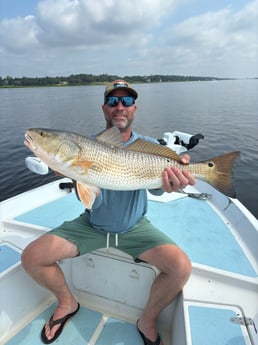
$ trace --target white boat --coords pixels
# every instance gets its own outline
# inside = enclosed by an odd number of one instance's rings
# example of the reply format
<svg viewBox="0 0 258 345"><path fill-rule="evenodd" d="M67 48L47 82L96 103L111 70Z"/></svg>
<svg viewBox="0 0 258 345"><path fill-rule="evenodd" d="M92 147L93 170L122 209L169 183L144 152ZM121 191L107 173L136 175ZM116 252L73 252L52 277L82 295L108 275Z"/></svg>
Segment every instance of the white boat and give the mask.
<svg viewBox="0 0 258 345"><path fill-rule="evenodd" d="M160 315L158 325L159 332L165 345L258 345L258 220L236 199L228 198L204 182L198 181L194 187L189 186L181 193L164 194L160 197L149 194L148 216L152 222L172 237L191 259L193 267L191 277L183 290L177 297ZM54 310L56 303L52 294L38 285L25 273L20 261L20 254L29 243L65 220L72 219L85 210L77 198L68 179L61 179L0 202L0 344L15 345L41 345L40 333L43 326ZM65 327L61 335L56 342L60 345L143 345L142 340L136 328L136 322L146 303L151 284L159 273L156 268L145 263L135 263L132 258L113 248L104 248L76 258L58 262L65 273L68 284L81 305L81 309ZM184 151L192 136L185 137L185 133L164 134L164 140L178 146L178 151Z"/></svg>

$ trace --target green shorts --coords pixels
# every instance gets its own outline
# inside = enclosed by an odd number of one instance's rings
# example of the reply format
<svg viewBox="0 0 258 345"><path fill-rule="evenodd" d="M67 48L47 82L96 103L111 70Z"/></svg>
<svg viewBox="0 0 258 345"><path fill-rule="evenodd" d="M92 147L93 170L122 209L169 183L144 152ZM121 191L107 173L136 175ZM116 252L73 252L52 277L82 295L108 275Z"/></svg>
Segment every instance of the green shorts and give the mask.
<svg viewBox="0 0 258 345"><path fill-rule="evenodd" d="M110 233L108 244L111 247L116 248L126 253L134 258L134 260L138 258L140 254L156 246L166 244L176 244L168 236L152 225L150 221L146 217L142 217L137 224L128 231L123 233L118 233L117 239L115 233ZM107 232L102 230L96 229L89 222L87 213L83 213L77 218L71 221L66 221L60 226L50 231L49 234L53 234L61 237L67 239L67 240L76 244L81 255L85 254L94 250L107 247Z"/></svg>

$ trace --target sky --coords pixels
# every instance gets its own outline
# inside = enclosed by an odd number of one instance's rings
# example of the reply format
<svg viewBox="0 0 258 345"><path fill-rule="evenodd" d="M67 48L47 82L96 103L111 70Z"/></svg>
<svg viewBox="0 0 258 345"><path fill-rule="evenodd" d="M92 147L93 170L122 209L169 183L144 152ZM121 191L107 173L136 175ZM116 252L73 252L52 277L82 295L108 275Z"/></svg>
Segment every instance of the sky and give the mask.
<svg viewBox="0 0 258 345"><path fill-rule="evenodd" d="M21 77L68 76L72 74L109 74L121 76L162 74L167 75L183 75L246 78L258 77L258 0L127 0L0 0L0 77Z"/></svg>

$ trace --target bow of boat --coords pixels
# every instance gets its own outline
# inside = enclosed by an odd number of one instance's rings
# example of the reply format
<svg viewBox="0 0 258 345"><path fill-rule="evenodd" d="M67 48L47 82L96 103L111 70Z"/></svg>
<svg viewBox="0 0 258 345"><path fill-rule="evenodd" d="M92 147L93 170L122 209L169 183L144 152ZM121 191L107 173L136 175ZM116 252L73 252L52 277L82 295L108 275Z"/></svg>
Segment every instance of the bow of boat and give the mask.
<svg viewBox="0 0 258 345"><path fill-rule="evenodd" d="M258 281L257 273L258 251L258 221L238 200L228 198L203 182L198 182L195 187L188 187L184 193L165 194L159 197L149 195L148 216L152 222L174 239L189 256L193 264L193 270L190 280L175 301L161 313L158 325L165 345L235 344L244 345L258 344L258 308L257 303ZM1 307L0 322L0 343L10 345L27 344L41 344L39 335L42 327L55 308L55 301L50 293L33 282L23 270L20 260L21 251L32 241L60 223L73 218L83 211L83 206L77 199L73 190L69 188L69 180L62 179L1 202L0 207L0 303ZM142 344L135 324L147 301L150 286L159 273L156 268L144 263L136 263L129 257L114 248L98 250L78 258L66 260L59 263L64 271L69 285L82 306L80 311L67 326L59 340L60 345L69 343L99 345L131 344L138 345ZM205 200L196 194L206 193L211 196ZM59 188L60 183L68 183L64 189Z"/></svg>

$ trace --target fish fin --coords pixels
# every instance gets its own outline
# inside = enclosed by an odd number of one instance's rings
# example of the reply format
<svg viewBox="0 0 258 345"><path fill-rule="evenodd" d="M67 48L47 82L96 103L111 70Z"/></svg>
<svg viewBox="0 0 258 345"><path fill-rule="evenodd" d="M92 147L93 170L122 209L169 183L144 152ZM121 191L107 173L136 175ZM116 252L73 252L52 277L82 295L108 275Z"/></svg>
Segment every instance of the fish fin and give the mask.
<svg viewBox="0 0 258 345"><path fill-rule="evenodd" d="M85 173L89 170L87 169L92 166L94 162L92 161L87 161L78 159L74 159L70 165L71 166L76 166L80 168L80 173Z"/></svg>
<svg viewBox="0 0 258 345"><path fill-rule="evenodd" d="M89 185L78 182L76 182L76 187L77 193L80 199L87 209L91 209L94 202L96 198L99 194L100 193L100 189L97 187L93 185Z"/></svg>
<svg viewBox="0 0 258 345"><path fill-rule="evenodd" d="M227 196L235 197L236 195L232 182L233 178L232 174L232 170L235 159L240 156L240 151L233 151L235 152L230 152L213 158L209 160L200 163L205 163L210 167L210 171L207 177L207 181L217 189Z"/></svg>
<svg viewBox="0 0 258 345"><path fill-rule="evenodd" d="M96 140L109 145L111 146L120 147L120 148L124 147L121 134L118 128L117 127L113 127L100 133L96 138Z"/></svg>
<svg viewBox="0 0 258 345"><path fill-rule="evenodd" d="M180 162L181 158L171 149L165 146L151 142L140 139L138 139L131 144L127 146L127 149L130 150L155 155L165 157Z"/></svg>

